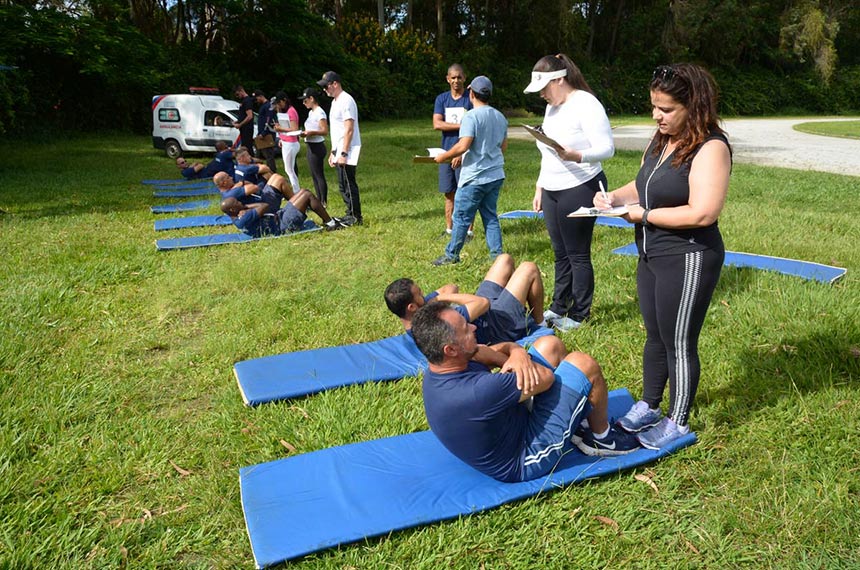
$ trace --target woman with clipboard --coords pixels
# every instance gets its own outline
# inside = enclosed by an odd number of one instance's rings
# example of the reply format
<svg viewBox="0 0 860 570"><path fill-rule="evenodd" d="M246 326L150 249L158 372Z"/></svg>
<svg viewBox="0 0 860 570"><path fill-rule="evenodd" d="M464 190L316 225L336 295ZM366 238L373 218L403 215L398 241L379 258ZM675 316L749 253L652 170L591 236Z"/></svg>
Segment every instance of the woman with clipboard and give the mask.
<svg viewBox="0 0 860 570"><path fill-rule="evenodd" d="M541 153L541 167L533 202L534 211L542 211L555 256L555 280L552 304L544 314L546 321L562 332L573 330L589 317L594 291L594 273L590 253L595 217L571 218L567 215L583 206L591 207L595 195L607 181L600 162L615 155L610 124L603 106L594 95L578 67L564 54L544 56L534 66L530 82L523 92L540 94L547 104L541 132L552 144L539 141L537 146Z"/></svg>

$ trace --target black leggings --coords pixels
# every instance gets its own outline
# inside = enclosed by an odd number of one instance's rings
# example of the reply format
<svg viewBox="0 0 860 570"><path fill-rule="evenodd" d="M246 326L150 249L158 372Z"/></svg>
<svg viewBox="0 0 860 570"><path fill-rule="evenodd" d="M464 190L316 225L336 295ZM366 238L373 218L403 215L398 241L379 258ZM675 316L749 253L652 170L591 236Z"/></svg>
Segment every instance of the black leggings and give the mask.
<svg viewBox="0 0 860 570"><path fill-rule="evenodd" d="M646 339L643 355L643 400L653 408L659 407L667 380L670 385L670 407L668 415L680 425L686 425L700 379L700 364L698 354L698 339L711 299L719 278L725 254L722 250L706 250L698 252L644 258L640 257L637 270L637 290L646 333Z"/></svg>
<svg viewBox="0 0 860 570"><path fill-rule="evenodd" d="M324 142L307 142L307 160L312 177L314 186L318 199L325 204L327 204L327 195L328 187L324 172L324 168L327 157L327 150Z"/></svg>
<svg viewBox="0 0 860 570"><path fill-rule="evenodd" d="M550 238L555 260L555 279L552 304L549 309L558 314L580 322L589 317L594 293L594 274L591 258L591 247L593 231L596 219L592 217L568 218L567 214L583 206L592 207L595 193L599 191L599 182L606 184L606 175L602 172L590 180L579 186L559 191L542 191L541 201L545 222Z"/></svg>

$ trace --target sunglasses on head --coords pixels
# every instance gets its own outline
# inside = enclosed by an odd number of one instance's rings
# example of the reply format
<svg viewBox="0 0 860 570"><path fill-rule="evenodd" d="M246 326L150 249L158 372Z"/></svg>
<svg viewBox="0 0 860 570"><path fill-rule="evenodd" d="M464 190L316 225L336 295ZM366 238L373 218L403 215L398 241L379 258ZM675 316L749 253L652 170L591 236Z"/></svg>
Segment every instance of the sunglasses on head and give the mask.
<svg viewBox="0 0 860 570"><path fill-rule="evenodd" d="M652 80L659 80L664 82L669 81L673 79L675 75L675 71L673 67L666 65L662 65L654 69L652 76Z"/></svg>

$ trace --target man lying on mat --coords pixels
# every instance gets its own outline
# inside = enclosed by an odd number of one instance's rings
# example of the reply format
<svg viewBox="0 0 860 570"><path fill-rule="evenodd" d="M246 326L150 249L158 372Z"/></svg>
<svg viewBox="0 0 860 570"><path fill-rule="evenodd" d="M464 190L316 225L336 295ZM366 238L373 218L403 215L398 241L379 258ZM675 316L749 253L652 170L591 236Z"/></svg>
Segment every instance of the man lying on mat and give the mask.
<svg viewBox="0 0 860 570"><path fill-rule="evenodd" d="M290 200L293 196L292 189L287 179L280 175L275 174L269 177L261 189L260 185L249 183L234 185L233 180L225 173L219 173L214 176L213 181L221 194L222 201L228 198L233 198L245 205L257 203L265 203L269 205L271 213L280 209L282 199Z"/></svg>
<svg viewBox="0 0 860 570"><path fill-rule="evenodd" d="M212 177L219 172L226 172L232 177L234 172L233 152L222 140L215 143L216 153L214 159L204 166L202 163L196 162L192 164L187 162L183 156L176 159L176 165L180 170L183 177L187 179L203 179Z"/></svg>
<svg viewBox="0 0 860 570"><path fill-rule="evenodd" d="M446 303L427 303L417 311L412 322L412 331L417 345L429 363L423 379L423 396L426 416L432 432L452 454L481 472L502 482L515 482L533 479L550 473L563 455L575 445L585 454L599 456L622 455L637 449L639 445L635 437L608 424L608 391L600 366L591 356L580 352L567 353L563 342L553 335L538 338L528 351L513 342L490 346L479 344L475 335L476 327L465 320L462 314Z"/></svg>
<svg viewBox="0 0 860 570"><path fill-rule="evenodd" d="M540 271L534 262L523 262L516 268L512 256L502 253L496 259L477 290L475 295L460 293L456 285L448 285L424 297L420 287L406 277L395 281L386 288L384 295L389 310L400 318L407 332L412 326L412 319L418 309L431 300L458 304L457 310L468 321L476 325L478 342L484 344L519 340L528 335L530 322L534 316L543 321L543 302L544 292Z"/></svg>
<svg viewBox="0 0 860 570"><path fill-rule="evenodd" d="M326 230L337 230L343 227L339 222L331 218L322 204L312 193L305 189L302 189L292 195L283 208L277 209L273 208L270 203L264 202L245 204L233 197L228 197L221 201L221 208L224 213L230 216L235 226L241 231L255 238L267 236L276 236L301 230L307 217L306 212L309 207L321 218Z"/></svg>

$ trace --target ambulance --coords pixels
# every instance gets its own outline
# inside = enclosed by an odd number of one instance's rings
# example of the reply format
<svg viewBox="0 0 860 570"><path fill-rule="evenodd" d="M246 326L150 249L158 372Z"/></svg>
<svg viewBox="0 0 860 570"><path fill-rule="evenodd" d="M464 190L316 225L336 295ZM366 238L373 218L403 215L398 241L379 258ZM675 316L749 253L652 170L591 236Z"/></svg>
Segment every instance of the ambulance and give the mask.
<svg viewBox="0 0 860 570"><path fill-rule="evenodd" d="M215 88L190 88L188 94L155 95L152 99L153 127L152 136L154 148L164 150L169 158L175 159L185 152L215 152L214 144L218 141L223 141L232 146L238 143L239 130L232 127L232 123L239 120L239 102L223 99ZM256 136L256 115L254 125Z"/></svg>

